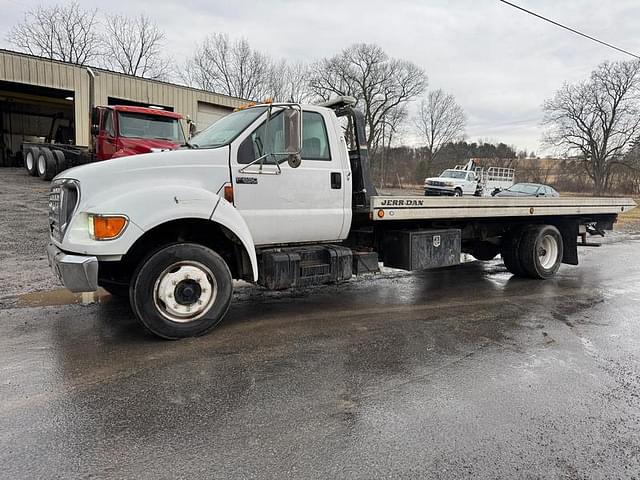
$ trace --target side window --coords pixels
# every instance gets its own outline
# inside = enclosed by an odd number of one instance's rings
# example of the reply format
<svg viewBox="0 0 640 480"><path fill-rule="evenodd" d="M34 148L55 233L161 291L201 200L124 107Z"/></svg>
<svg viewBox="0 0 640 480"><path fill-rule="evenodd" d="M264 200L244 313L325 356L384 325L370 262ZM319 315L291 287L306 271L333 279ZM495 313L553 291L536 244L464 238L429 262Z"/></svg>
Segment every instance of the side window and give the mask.
<svg viewBox="0 0 640 480"><path fill-rule="evenodd" d="M103 114L103 127L106 134L110 136L115 136L115 132L113 122L113 118L112 111L110 110L105 110Z"/></svg>
<svg viewBox="0 0 640 480"><path fill-rule="evenodd" d="M267 129L267 121L263 123L243 141L238 150L238 164L247 164L261 157L267 152L283 152L285 148L284 141L284 116L279 113L270 119ZM304 111L303 116L303 139L302 160L315 160L330 161L331 159L327 132L324 120L319 113ZM274 157L265 159L265 163L274 163ZM285 158L278 158L279 162Z"/></svg>
<svg viewBox="0 0 640 480"><path fill-rule="evenodd" d="M238 154L238 164L247 164L261 157L267 153L283 152L285 147L284 142L284 123L282 113L278 113L270 119L269 124L265 121L250 134L242 143L239 147ZM274 159L271 155L271 158L266 158L264 163L274 163Z"/></svg>
<svg viewBox="0 0 640 480"><path fill-rule="evenodd" d="M302 160L321 160L330 161L331 158L327 133L325 123L322 115L316 112L311 112L305 111L303 114L303 139Z"/></svg>

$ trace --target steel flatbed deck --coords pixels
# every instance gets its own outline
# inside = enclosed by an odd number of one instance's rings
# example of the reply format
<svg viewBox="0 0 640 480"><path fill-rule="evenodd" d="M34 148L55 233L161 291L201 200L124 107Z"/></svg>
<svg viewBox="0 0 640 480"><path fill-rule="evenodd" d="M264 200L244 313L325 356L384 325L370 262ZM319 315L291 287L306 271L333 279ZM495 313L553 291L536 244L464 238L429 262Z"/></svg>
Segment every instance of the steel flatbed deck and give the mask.
<svg viewBox="0 0 640 480"><path fill-rule="evenodd" d="M453 197L386 196L372 196L371 201L371 216L373 221L485 218L518 217L551 216L573 216L619 214L629 211L637 206L632 198L614 198L592 197L524 198L474 197L467 198Z"/></svg>

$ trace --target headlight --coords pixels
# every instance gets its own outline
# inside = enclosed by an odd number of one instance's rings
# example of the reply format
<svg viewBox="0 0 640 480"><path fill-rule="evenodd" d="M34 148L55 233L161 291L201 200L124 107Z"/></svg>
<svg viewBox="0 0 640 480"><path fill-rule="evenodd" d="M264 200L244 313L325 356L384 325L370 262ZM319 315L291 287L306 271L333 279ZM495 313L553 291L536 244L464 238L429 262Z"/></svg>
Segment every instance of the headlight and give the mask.
<svg viewBox="0 0 640 480"><path fill-rule="evenodd" d="M455 184L456 183L452 181L448 181L447 183L446 181L446 185L450 187L453 187Z"/></svg>
<svg viewBox="0 0 640 480"><path fill-rule="evenodd" d="M88 214L88 221L89 235L94 240L112 240L118 238L124 231L128 223L128 218L123 215L106 215Z"/></svg>

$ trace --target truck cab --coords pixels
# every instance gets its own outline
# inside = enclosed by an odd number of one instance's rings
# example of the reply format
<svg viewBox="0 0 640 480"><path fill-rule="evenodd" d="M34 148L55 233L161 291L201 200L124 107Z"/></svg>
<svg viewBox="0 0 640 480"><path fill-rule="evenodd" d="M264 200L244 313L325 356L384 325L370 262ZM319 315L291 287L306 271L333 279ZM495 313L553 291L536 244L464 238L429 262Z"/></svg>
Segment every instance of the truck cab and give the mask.
<svg viewBox="0 0 640 480"><path fill-rule="evenodd" d="M175 149L179 146L185 144L186 139L180 122L182 115L168 111L142 107L117 105L94 107L92 115L92 145L96 160L107 160L113 158L150 152Z"/></svg>

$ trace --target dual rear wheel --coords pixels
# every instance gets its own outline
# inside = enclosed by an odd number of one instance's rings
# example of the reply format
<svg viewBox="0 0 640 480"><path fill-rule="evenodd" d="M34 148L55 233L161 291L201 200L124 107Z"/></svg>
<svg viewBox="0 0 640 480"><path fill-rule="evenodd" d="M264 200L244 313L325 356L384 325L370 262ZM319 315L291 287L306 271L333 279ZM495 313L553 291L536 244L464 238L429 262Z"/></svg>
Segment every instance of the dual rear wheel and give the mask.
<svg viewBox="0 0 640 480"><path fill-rule="evenodd" d="M46 147L28 146L24 152L24 165L28 173L32 176L37 176L44 180L51 180L59 173L67 168L67 162L64 153L59 150L52 150Z"/></svg>
<svg viewBox="0 0 640 480"><path fill-rule="evenodd" d="M507 269L516 276L528 278L547 279L555 275L561 265L564 251L562 235L556 227L551 225L533 225L512 231L503 241L501 255Z"/></svg>

